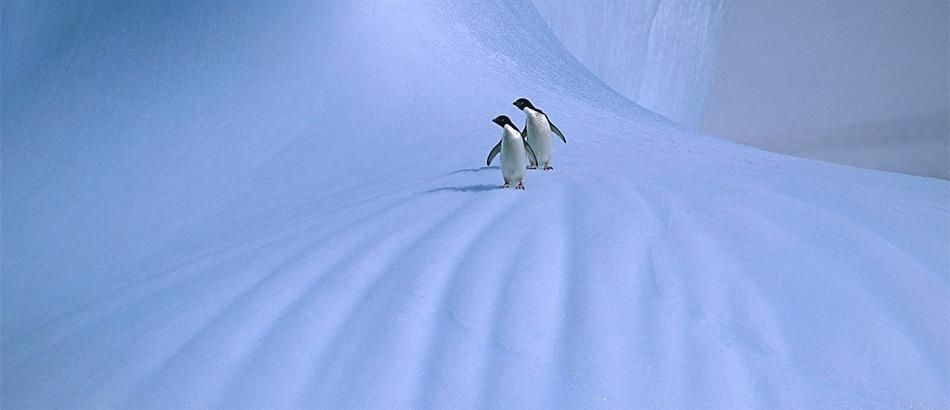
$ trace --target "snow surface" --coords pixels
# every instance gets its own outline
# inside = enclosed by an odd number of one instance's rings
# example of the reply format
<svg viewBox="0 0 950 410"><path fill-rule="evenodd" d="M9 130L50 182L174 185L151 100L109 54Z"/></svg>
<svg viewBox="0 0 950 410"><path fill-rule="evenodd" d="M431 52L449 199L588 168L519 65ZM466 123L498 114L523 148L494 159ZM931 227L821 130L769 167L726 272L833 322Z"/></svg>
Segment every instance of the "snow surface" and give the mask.
<svg viewBox="0 0 950 410"><path fill-rule="evenodd" d="M687 131L619 96L571 57L527 0L463 2L421 0L410 2L287 2L278 7L250 1L74 3L3 2L2 209L2 408L501 408L814 408L818 407L943 408L950 406L949 182L871 171L772 154ZM555 145L553 172L529 171L524 192L500 189L500 170L479 166L501 132L490 120L499 114L522 118L510 102L524 95L551 116L570 143Z"/></svg>

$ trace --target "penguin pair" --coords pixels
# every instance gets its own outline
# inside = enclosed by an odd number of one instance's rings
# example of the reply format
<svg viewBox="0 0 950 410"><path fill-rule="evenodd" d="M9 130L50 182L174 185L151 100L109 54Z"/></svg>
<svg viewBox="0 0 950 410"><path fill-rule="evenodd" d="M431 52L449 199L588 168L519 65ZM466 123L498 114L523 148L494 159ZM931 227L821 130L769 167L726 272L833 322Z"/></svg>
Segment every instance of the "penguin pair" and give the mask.
<svg viewBox="0 0 950 410"><path fill-rule="evenodd" d="M566 139L561 131L553 124L545 113L536 107L526 98L520 98L512 103L526 114L526 122L524 127L520 132L507 116L501 114L492 121L502 127L503 131L502 139L491 150L487 159L487 165L490 165L496 155L501 154L501 167L504 184L501 188L509 188L514 182L516 189L524 189L523 180L526 169L537 169L539 165L545 170L554 169L550 164L553 150L552 133L557 135L565 144Z"/></svg>

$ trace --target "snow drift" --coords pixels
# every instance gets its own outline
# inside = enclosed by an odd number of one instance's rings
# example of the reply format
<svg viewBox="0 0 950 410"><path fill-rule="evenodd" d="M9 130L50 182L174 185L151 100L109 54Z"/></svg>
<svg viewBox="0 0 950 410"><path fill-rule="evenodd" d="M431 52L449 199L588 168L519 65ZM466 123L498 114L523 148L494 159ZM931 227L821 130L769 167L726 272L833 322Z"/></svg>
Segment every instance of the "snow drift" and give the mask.
<svg viewBox="0 0 950 410"><path fill-rule="evenodd" d="M276 7L247 2L73 4L64 10L33 3L3 3L3 166L2 403L4 408L381 408L877 407L948 406L948 182L870 171L776 155L689 132L617 95L572 58L528 1L418 2L304 2ZM524 95L548 112L570 141L555 147L554 171L528 173L525 192L499 190L500 170L479 166L501 132L490 120L499 113L521 118L510 102Z"/></svg>

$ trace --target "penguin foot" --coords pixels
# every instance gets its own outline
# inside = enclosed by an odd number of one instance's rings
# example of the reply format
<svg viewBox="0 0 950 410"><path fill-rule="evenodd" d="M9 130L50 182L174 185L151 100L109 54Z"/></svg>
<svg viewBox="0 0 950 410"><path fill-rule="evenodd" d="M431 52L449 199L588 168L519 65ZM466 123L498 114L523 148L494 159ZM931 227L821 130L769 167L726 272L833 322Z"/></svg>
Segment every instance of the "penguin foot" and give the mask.
<svg viewBox="0 0 950 410"><path fill-rule="evenodd" d="M537 166L535 165L530 165L525 168L529 169L537 169Z"/></svg>
<svg viewBox="0 0 950 410"><path fill-rule="evenodd" d="M502 188L510 188L510 184L506 182L505 184L500 187Z"/></svg>
<svg viewBox="0 0 950 410"><path fill-rule="evenodd" d="M523 183L519 182L515 189L524 190L525 190Z"/></svg>
<svg viewBox="0 0 950 410"><path fill-rule="evenodd" d="M552 170L553 168L553 167L549 165L546 165L542 168L545 170Z"/></svg>

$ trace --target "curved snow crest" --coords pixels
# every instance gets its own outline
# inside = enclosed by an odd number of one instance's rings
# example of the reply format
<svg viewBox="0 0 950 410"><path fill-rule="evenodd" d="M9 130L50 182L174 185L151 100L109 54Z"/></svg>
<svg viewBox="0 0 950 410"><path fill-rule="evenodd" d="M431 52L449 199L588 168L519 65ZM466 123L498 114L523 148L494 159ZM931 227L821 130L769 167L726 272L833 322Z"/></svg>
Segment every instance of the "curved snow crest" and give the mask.
<svg viewBox="0 0 950 410"><path fill-rule="evenodd" d="M665 1L658 0L633 2L609 0L578 2L555 0L532 0L547 23L574 56L612 88L639 104L676 122L694 128L701 127L709 91L714 77L720 35L728 4L727 0Z"/></svg>
<svg viewBox="0 0 950 410"><path fill-rule="evenodd" d="M57 260L41 232L25 236L11 253L4 240L3 408L630 408L631 407L947 407L949 331L947 182L856 169L789 158L690 134L618 97L570 58L527 2L451 3L442 1L304 6L258 16L237 6L222 15L268 30L268 41L235 35L233 48L199 58L191 69L225 69L213 63L246 46L310 39L310 48L277 51L269 47L248 55L238 67L251 79L269 78L270 84L293 97L270 94L262 103L256 90L234 87L245 105L225 106L209 120L193 119L191 113L165 114L194 128L140 119L143 128L162 125L181 135L135 134L162 149L163 157L191 160L174 171L146 160L110 168L110 164L39 169L75 181L56 173L79 170L84 179L117 181L127 188L147 180L165 195L188 194L176 179L243 168L238 179L194 183L196 191L214 186L220 196L195 196L184 208L167 199L100 189L86 195L4 183L5 213L11 186L17 196L73 200L89 205L88 215L54 203L43 208L68 215L94 218L96 206L173 207L169 237L127 232L123 240L153 243L153 254L119 248L114 257L136 261L131 267L105 267L60 255L61 265L45 265L28 259L31 254ZM477 166L499 135L493 115L518 114L509 103L526 95L552 116L571 143L556 145L553 172L528 172L525 192L499 189L500 170ZM257 124L264 131L240 133L241 146L197 144L211 123ZM72 73L112 68L109 58L87 60L82 47L91 47L109 33L91 32L78 39ZM87 280L87 288L50 280L47 291L27 286L29 274L57 276L49 266L70 266ZM3 115L15 155L42 125ZM40 232L58 227L18 205L12 226L37 226ZM101 121L75 124L80 135L128 129L81 110ZM120 84L108 95L126 104L125 90L154 96L169 90ZM59 73L64 104L88 97L68 84L73 74ZM10 298L11 288L51 305L44 311ZM198 39L217 38L219 26L190 26ZM116 144L107 151L136 158L141 146ZM112 31L138 21L117 10ZM75 240L78 252L96 252L101 244ZM304 105L277 115L265 107ZM142 40L165 29L141 27ZM156 64L173 66L177 58L154 57ZM192 12L214 19L205 3ZM274 65L301 65L275 75ZM53 303L51 295L69 295L72 301ZM218 101L205 90L191 97Z"/></svg>

